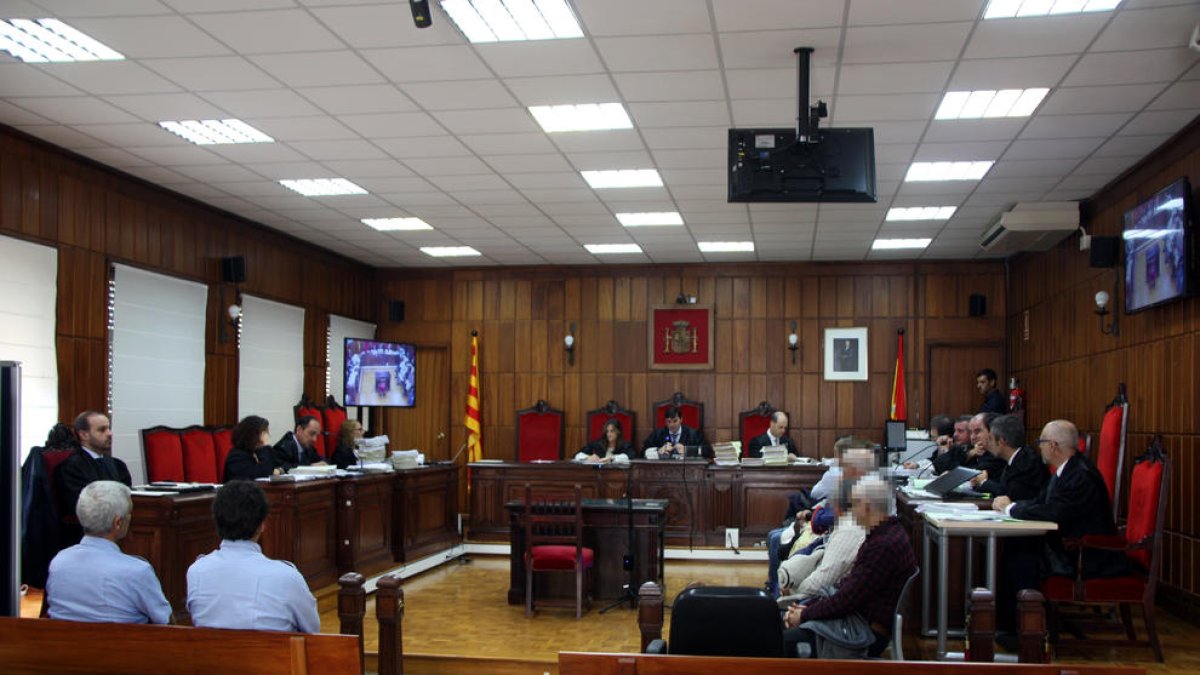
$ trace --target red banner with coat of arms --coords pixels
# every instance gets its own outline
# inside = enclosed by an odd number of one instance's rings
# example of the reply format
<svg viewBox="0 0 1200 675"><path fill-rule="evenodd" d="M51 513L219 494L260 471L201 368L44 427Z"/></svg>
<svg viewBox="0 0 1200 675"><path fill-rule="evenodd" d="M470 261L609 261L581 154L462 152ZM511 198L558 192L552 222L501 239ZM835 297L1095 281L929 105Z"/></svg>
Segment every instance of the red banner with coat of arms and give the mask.
<svg viewBox="0 0 1200 675"><path fill-rule="evenodd" d="M648 345L650 369L709 369L713 368L712 345L713 328L711 308L706 306L684 305L669 305L651 308L649 341Z"/></svg>

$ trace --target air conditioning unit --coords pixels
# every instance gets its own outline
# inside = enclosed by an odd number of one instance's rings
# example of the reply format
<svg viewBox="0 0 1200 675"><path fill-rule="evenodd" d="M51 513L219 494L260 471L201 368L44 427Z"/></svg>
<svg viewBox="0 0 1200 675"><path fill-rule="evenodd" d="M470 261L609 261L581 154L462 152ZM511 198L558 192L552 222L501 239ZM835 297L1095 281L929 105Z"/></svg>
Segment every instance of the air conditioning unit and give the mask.
<svg viewBox="0 0 1200 675"><path fill-rule="evenodd" d="M979 246L990 253L1007 255L1027 251L1046 251L1057 244L1080 227L1079 204L1073 201L1056 202L1019 203L1009 211L1003 213L983 232Z"/></svg>

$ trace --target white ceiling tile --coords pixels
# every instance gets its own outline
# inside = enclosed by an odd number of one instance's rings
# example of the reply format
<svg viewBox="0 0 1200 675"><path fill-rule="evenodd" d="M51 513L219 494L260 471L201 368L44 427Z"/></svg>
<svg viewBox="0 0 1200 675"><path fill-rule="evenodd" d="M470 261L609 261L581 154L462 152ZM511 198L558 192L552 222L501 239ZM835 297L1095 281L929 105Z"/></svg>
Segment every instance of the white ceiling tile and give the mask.
<svg viewBox="0 0 1200 675"><path fill-rule="evenodd" d="M988 176L1006 178L1024 176L1051 177L1059 178L1070 172L1080 163L1077 159L1064 159L1060 160L1007 160L999 161L990 169Z"/></svg>
<svg viewBox="0 0 1200 675"><path fill-rule="evenodd" d="M1114 114L1067 115L1039 115L1033 118L1021 133L1020 138L1025 139L1052 138L1067 138L1109 136L1113 134L1133 116L1128 113L1116 113Z"/></svg>
<svg viewBox="0 0 1200 675"><path fill-rule="evenodd" d="M586 75L529 77L508 78L502 82L524 106L612 102L617 102L620 98L610 76L604 74Z"/></svg>
<svg viewBox="0 0 1200 675"><path fill-rule="evenodd" d="M567 218L573 216L583 216L609 213L607 207L593 197L591 201L568 202L559 202L541 205L541 210L548 215L555 218Z"/></svg>
<svg viewBox="0 0 1200 675"><path fill-rule="evenodd" d="M6 124L17 127L29 125L36 125L41 126L50 124L49 120L28 110L22 108L7 101L0 101L0 119ZM67 143L63 147L75 147L72 143ZM64 130L68 127L60 127ZM79 134L80 138L84 135Z"/></svg>
<svg viewBox="0 0 1200 675"><path fill-rule="evenodd" d="M348 44L357 49L392 47L398 44L419 45L460 44L463 39L443 12L433 11L435 19L429 27L422 29L415 29L407 3L394 2L378 3L360 3L356 0L337 7L312 7L311 12L314 16ZM431 9L437 4L431 2Z"/></svg>
<svg viewBox="0 0 1200 675"><path fill-rule="evenodd" d="M1077 53L1083 51L1094 38L1111 16L1106 12L1090 13L984 21L980 22L972 35L964 55L968 59L1035 56Z"/></svg>
<svg viewBox="0 0 1200 675"><path fill-rule="evenodd" d="M1155 111L1148 111L1140 113L1121 130L1121 134L1138 135L1151 135L1169 132L1181 129L1196 117L1196 108L1191 109Z"/></svg>
<svg viewBox="0 0 1200 675"><path fill-rule="evenodd" d="M244 54L261 54L277 52L307 53L313 51L340 49L344 47L340 40L307 12L296 9L285 10L249 11L222 13L196 13L191 15L191 20L223 43Z"/></svg>
<svg viewBox="0 0 1200 675"><path fill-rule="evenodd" d="M48 120L66 125L96 123L115 123L138 122L137 118L97 98L73 97L44 97L14 98L8 99L14 104Z"/></svg>
<svg viewBox="0 0 1200 675"><path fill-rule="evenodd" d="M513 155L524 154L545 156L556 151L546 134L539 132L534 133L469 135L461 134L457 137L468 147L475 152L482 155Z"/></svg>
<svg viewBox="0 0 1200 675"><path fill-rule="evenodd" d="M965 60L960 62L954 72L947 89L953 91L963 91L1012 88L1055 87L1076 61L1076 54L1017 58L1012 57Z"/></svg>
<svg viewBox="0 0 1200 675"><path fill-rule="evenodd" d="M598 73L604 71L598 55L587 40L563 40L540 40L483 44L476 45L477 52L498 76L505 78L516 77Z"/></svg>
<svg viewBox="0 0 1200 675"><path fill-rule="evenodd" d="M278 80L291 87L314 87L379 83L384 81L377 71L355 53L347 50L332 51L259 55L250 57L251 61Z"/></svg>
<svg viewBox="0 0 1200 675"><path fill-rule="evenodd" d="M933 94L902 94L882 96L845 96L839 95L829 107L831 116L835 121L836 126L845 126L852 122L879 120L901 121L905 120L928 119L933 113L940 100L940 96Z"/></svg>
<svg viewBox="0 0 1200 675"><path fill-rule="evenodd" d="M765 128L794 127L797 114L797 102L793 99L753 99L739 98L732 101L734 126L738 128Z"/></svg>
<svg viewBox="0 0 1200 675"><path fill-rule="evenodd" d="M700 167L719 167L724 165L727 154L726 150L721 148L699 149L659 150L652 153L655 165L662 169L681 169Z"/></svg>
<svg viewBox="0 0 1200 675"><path fill-rule="evenodd" d="M437 111L430 114L454 134L482 134L534 132L540 129L531 114L524 108L485 109Z"/></svg>
<svg viewBox="0 0 1200 675"><path fill-rule="evenodd" d="M137 63L132 61L103 61L101 62L67 63L55 64L53 72L54 76L90 94L103 95L176 92L179 87Z"/></svg>
<svg viewBox="0 0 1200 675"><path fill-rule="evenodd" d="M224 110L192 94L182 93L154 94L111 96L102 97L108 102L148 121L154 122L169 120L204 119L221 119L229 116Z"/></svg>
<svg viewBox="0 0 1200 675"><path fill-rule="evenodd" d="M19 97L58 96L79 95L83 92L51 76L53 71L45 67L32 67L28 64L20 63L2 63L0 67L0 80L3 84L5 98Z"/></svg>
<svg viewBox="0 0 1200 675"><path fill-rule="evenodd" d="M845 0L824 0L820 2L804 3L791 0L714 0L713 9L718 31L736 31L824 27L841 25L845 4Z"/></svg>
<svg viewBox="0 0 1200 675"><path fill-rule="evenodd" d="M183 175L208 184L218 184L222 182L233 182L259 180L260 176L249 170L230 164L213 164L189 166L173 166L173 170Z"/></svg>
<svg viewBox="0 0 1200 675"><path fill-rule="evenodd" d="M489 79L473 81L408 83L402 86L405 93L424 109L433 111L444 110L515 107L519 105L502 83L496 80Z"/></svg>
<svg viewBox="0 0 1200 675"><path fill-rule="evenodd" d="M430 81L445 81L483 79L491 75L490 71L471 48L463 45L447 45L443 46L417 47L363 50L362 55L392 81L400 83Z"/></svg>
<svg viewBox="0 0 1200 675"><path fill-rule="evenodd" d="M296 91L330 114L363 114L393 112L406 112L416 110L416 105L392 84L378 84L376 85L357 85L301 88Z"/></svg>
<svg viewBox="0 0 1200 675"><path fill-rule="evenodd" d="M160 146L144 147L130 147L124 148L132 153L145 158L157 164L172 167L182 164L200 164L209 163L218 164L225 163L227 160L201 147L188 144L181 144L173 147Z"/></svg>
<svg viewBox="0 0 1200 675"><path fill-rule="evenodd" d="M1131 112L1141 110L1155 96L1164 89L1164 83L1152 83L1148 84L1116 85L1059 88L1052 91L1038 111L1039 116L1097 113Z"/></svg>
<svg viewBox="0 0 1200 675"><path fill-rule="evenodd" d="M977 120L943 120L930 122L924 137L926 141L943 142L959 142L1012 140L1028 123L1028 119L981 119Z"/></svg>
<svg viewBox="0 0 1200 675"><path fill-rule="evenodd" d="M720 71L714 70L625 73L617 73L612 76L626 101L693 101L716 100L724 102L726 95Z"/></svg>
<svg viewBox="0 0 1200 675"><path fill-rule="evenodd" d="M835 65L842 32L837 27L797 30L775 30L733 33L722 32L718 34L723 65L727 69L790 68L794 74L797 61L793 50L798 46L810 46L815 50L810 59L813 70L821 67Z"/></svg>
<svg viewBox="0 0 1200 675"><path fill-rule="evenodd" d="M474 157L449 157L443 158L432 157L428 158L415 158L404 162L419 175L428 176L462 175L488 173L488 168L478 159Z"/></svg>
<svg viewBox="0 0 1200 675"><path fill-rule="evenodd" d="M373 142L393 157L403 160L421 157L446 157L471 155L470 151L454 137L449 135L438 135L436 136L417 136L402 138L377 139Z"/></svg>
<svg viewBox="0 0 1200 675"><path fill-rule="evenodd" d="M893 0L854 0L850 4L849 25L870 25L916 23L930 23L944 21L971 21L980 16L984 0L907 0L899 4Z"/></svg>
<svg viewBox="0 0 1200 675"><path fill-rule="evenodd" d="M429 178L429 181L439 188L449 193L453 196L459 191L467 192L478 191L507 190L509 186L505 181L495 174L480 174L474 175L439 176Z"/></svg>
<svg viewBox="0 0 1200 675"><path fill-rule="evenodd" d="M1200 81L1196 80L1179 81L1172 85L1158 96L1149 106L1149 110L1162 110L1185 109L1194 110L1200 106Z"/></svg>
<svg viewBox="0 0 1200 675"><path fill-rule="evenodd" d="M869 63L884 63L949 60L958 58L973 24L969 22L909 24L900 25L851 27L847 29L842 59L844 64Z"/></svg>
<svg viewBox="0 0 1200 675"><path fill-rule="evenodd" d="M630 115L637 128L700 126L714 126L727 125L731 122L725 101L691 101L689 102L650 102L630 103L628 107Z"/></svg>
<svg viewBox="0 0 1200 675"><path fill-rule="evenodd" d="M332 117L322 116L312 116L310 117L301 117L266 119L256 119L252 117L243 119L279 142L356 138L356 133Z"/></svg>
<svg viewBox="0 0 1200 675"><path fill-rule="evenodd" d="M609 205L622 202L646 202L653 201L662 202L671 199L665 187L645 187L641 188L619 188L599 190L595 191L600 199ZM647 209L637 209L643 211Z"/></svg>
<svg viewBox="0 0 1200 675"><path fill-rule="evenodd" d="M180 86L193 91L225 91L269 88L276 88L281 84L245 58L238 56L219 57L158 59L148 59L141 62L147 67Z"/></svg>
<svg viewBox="0 0 1200 675"><path fill-rule="evenodd" d="M553 141L563 152L601 152L644 149L642 142L637 132L633 130L615 130L600 132L579 132L559 133L554 135Z"/></svg>
<svg viewBox="0 0 1200 675"><path fill-rule="evenodd" d="M865 65L847 65L842 68L838 92L842 94L895 94L925 92L942 92L955 64L952 60L927 63L881 63Z"/></svg>
<svg viewBox="0 0 1200 675"><path fill-rule="evenodd" d="M874 149L876 161L880 163L906 163L912 160L917 147L916 144L876 144ZM930 150L928 154L933 154L936 150Z"/></svg>
<svg viewBox="0 0 1200 675"><path fill-rule="evenodd" d="M1109 85L1114 84L1140 84L1150 82L1162 82L1174 80L1197 60L1188 51L1180 49L1168 49L1134 52L1105 52L1085 54L1063 82L1065 86Z"/></svg>
<svg viewBox="0 0 1200 675"><path fill-rule="evenodd" d="M655 150L674 149L682 149L687 150L709 148L727 148L727 127L714 127L681 128L659 129L646 129L642 133L648 147Z"/></svg>
<svg viewBox="0 0 1200 675"><path fill-rule="evenodd" d="M72 26L131 59L228 55L231 50L189 21L179 16L164 16L142 17L123 16L119 18L91 18L72 21Z"/></svg>
<svg viewBox="0 0 1200 675"><path fill-rule="evenodd" d="M1083 161L1073 173L1075 175L1089 175L1114 176L1129 168L1138 160L1132 157L1100 157L1094 156Z"/></svg>
<svg viewBox="0 0 1200 675"><path fill-rule="evenodd" d="M318 162L310 161L297 161L293 162L270 162L258 163L251 165L252 169L263 177L274 180L308 178L333 177L331 171ZM280 185L279 190L284 194L298 194Z"/></svg>
<svg viewBox="0 0 1200 675"><path fill-rule="evenodd" d="M731 69L726 71L729 96L734 102L743 98L766 99L785 99L796 102L797 98L797 75L794 63L791 68ZM815 103L817 99L829 100L832 96L838 71L835 67L815 67L810 68L810 103Z"/></svg>
<svg viewBox="0 0 1200 675"><path fill-rule="evenodd" d="M550 205L557 203L576 203L597 198L591 189L525 189L520 192L532 202L545 205L546 211L550 210Z"/></svg>
<svg viewBox="0 0 1200 675"><path fill-rule="evenodd" d="M288 117L300 117L320 114L322 112L291 90L283 89L258 89L241 91L213 91L200 94L203 98L227 110L233 115L245 121L249 118Z"/></svg>
<svg viewBox="0 0 1200 675"><path fill-rule="evenodd" d="M326 140L294 141L289 144L299 152L316 161L383 159L388 156L385 152L371 143L363 140L342 139L340 140Z"/></svg>
<svg viewBox="0 0 1200 675"><path fill-rule="evenodd" d="M710 21L707 11L694 0L659 0L649 3L638 0L574 0L573 4L587 35L594 36L686 33L709 33Z"/></svg>
<svg viewBox="0 0 1200 675"><path fill-rule="evenodd" d="M942 143L926 142L921 144L913 157L913 161L964 161L995 160L1006 150L1009 144L1007 141L979 141L977 142Z"/></svg>
<svg viewBox="0 0 1200 675"><path fill-rule="evenodd" d="M421 112L339 115L339 120L364 137L374 139L443 134L447 131L429 115Z"/></svg>
<svg viewBox="0 0 1200 675"><path fill-rule="evenodd" d="M134 124L77 124L75 129L117 147L168 146L182 147L188 143L184 140L154 125L143 123Z"/></svg>
<svg viewBox="0 0 1200 675"><path fill-rule="evenodd" d="M1145 136L1119 135L1107 141L1095 152L1095 156L1121 156L1144 157L1158 147L1170 137L1169 133Z"/></svg>
<svg viewBox="0 0 1200 675"><path fill-rule="evenodd" d="M539 188L585 188L586 184L577 172L553 172L549 173L531 173L513 174L508 177L509 182L518 189Z"/></svg>
<svg viewBox="0 0 1200 675"><path fill-rule="evenodd" d="M1180 46L1184 31L1181 27L1196 24L1198 17L1197 7L1194 2L1180 5L1140 10L1120 10L1090 48L1094 51L1115 51L1160 48L1174 48Z"/></svg>
<svg viewBox="0 0 1200 675"><path fill-rule="evenodd" d="M594 40L607 68L614 73L621 72L694 70L710 70L716 68L718 64L714 42L710 35L660 35L643 37L598 38Z"/></svg>
<svg viewBox="0 0 1200 675"><path fill-rule="evenodd" d="M80 154L107 165L128 172L133 168L140 167L151 167L152 165L149 161L119 148L109 147L105 148L94 148L82 150ZM166 175L158 175L158 179L166 178ZM166 170L162 170L166 173L173 173Z"/></svg>
<svg viewBox="0 0 1200 675"><path fill-rule="evenodd" d="M889 122L879 122L873 123L873 135L876 143L914 143L920 140L925 131L926 125L925 121L893 121Z"/></svg>

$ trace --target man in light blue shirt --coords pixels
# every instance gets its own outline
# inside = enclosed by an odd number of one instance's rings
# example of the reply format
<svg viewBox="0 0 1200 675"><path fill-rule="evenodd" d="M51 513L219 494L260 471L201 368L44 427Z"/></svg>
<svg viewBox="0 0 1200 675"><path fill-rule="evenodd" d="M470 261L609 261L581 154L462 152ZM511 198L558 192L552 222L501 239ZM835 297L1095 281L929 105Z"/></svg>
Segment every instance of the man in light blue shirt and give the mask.
<svg viewBox="0 0 1200 675"><path fill-rule="evenodd" d="M189 568L187 574L187 606L196 627L267 630L316 633L321 629L316 600L309 590L303 577L290 562L269 559L263 555L259 544L268 510L268 503L262 490L251 481L226 482L217 493L213 505L213 513L221 543L218 550L199 557Z"/></svg>
<svg viewBox="0 0 1200 675"><path fill-rule="evenodd" d="M101 480L90 483L81 490L76 506L76 514L84 530L81 542L58 553L50 564L46 590L50 618L87 622L148 623L164 624L171 622L172 612L153 569L144 559L122 553L116 543L128 533L132 509L130 488L116 481Z"/></svg>

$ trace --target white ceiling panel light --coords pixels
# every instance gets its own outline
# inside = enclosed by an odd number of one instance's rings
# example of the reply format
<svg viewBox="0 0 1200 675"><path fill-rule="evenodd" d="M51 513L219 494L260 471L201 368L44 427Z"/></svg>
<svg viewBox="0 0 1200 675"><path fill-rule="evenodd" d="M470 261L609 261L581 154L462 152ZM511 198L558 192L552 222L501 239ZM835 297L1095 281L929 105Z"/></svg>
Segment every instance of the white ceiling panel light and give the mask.
<svg viewBox="0 0 1200 675"><path fill-rule="evenodd" d="M482 254L477 250L469 246L435 246L431 247L421 247L420 250L427 255L434 257L460 257L481 256Z"/></svg>
<svg viewBox="0 0 1200 675"><path fill-rule="evenodd" d="M653 169L639 169L635 170L615 170L581 171L581 174L591 188L596 189L646 187L658 187L663 185L662 179L657 171Z"/></svg>
<svg viewBox="0 0 1200 675"><path fill-rule="evenodd" d="M1025 117L1030 116L1049 92L1049 88L960 91L947 92L942 101L935 115L935 119L941 120Z"/></svg>
<svg viewBox="0 0 1200 675"><path fill-rule="evenodd" d="M248 124L238 119L226 119L222 120L197 120L159 121L159 126L197 145L263 143L274 143L274 139Z"/></svg>
<svg viewBox="0 0 1200 675"><path fill-rule="evenodd" d="M702 252L710 253L723 252L753 252L755 248L753 241L702 241L697 243L699 248Z"/></svg>
<svg viewBox="0 0 1200 675"><path fill-rule="evenodd" d="M914 162L909 168L905 177L905 182L969 180L980 180L985 176L995 162L991 161L967 161L947 162Z"/></svg>
<svg viewBox="0 0 1200 675"><path fill-rule="evenodd" d="M1122 0L989 0L984 15L984 19L998 19L1018 17L1030 17L1078 13L1110 11L1116 8Z"/></svg>
<svg viewBox="0 0 1200 675"><path fill-rule="evenodd" d="M359 195L367 194L366 190L345 178L322 178L320 179L289 179L279 180L280 184L302 195L311 197L324 196Z"/></svg>
<svg viewBox="0 0 1200 675"><path fill-rule="evenodd" d="M909 221L932 220L949 220L958 208L954 206L932 206L930 207L894 207L889 209L885 221Z"/></svg>
<svg viewBox="0 0 1200 675"><path fill-rule="evenodd" d="M23 61L33 63L46 63L125 60L125 56L57 19L44 18L39 20L21 19L0 20L0 49Z"/></svg>
<svg viewBox="0 0 1200 675"><path fill-rule="evenodd" d="M612 254L631 254L642 253L641 247L637 244L586 244L585 247L590 253L599 255Z"/></svg>
<svg viewBox="0 0 1200 675"><path fill-rule="evenodd" d="M627 213L617 213L616 217L623 226L628 227L657 226L679 226L684 224L682 217L678 212L631 212Z"/></svg>
<svg viewBox="0 0 1200 675"><path fill-rule="evenodd" d="M872 250L892 250L915 249L923 249L928 247L932 240L929 238L912 238L910 239L898 238L892 239L875 239L872 245Z"/></svg>
<svg viewBox="0 0 1200 675"><path fill-rule="evenodd" d="M566 0L441 0L442 8L471 43L579 38L583 36L583 31Z"/></svg>
<svg viewBox="0 0 1200 675"><path fill-rule="evenodd" d="M633 127L631 120L620 102L598 104L555 105L551 106L532 106L528 108L543 130L548 133L578 131L628 129Z"/></svg>
<svg viewBox="0 0 1200 675"><path fill-rule="evenodd" d="M413 217L394 217L392 218L367 218L361 219L361 222L374 229L380 231L410 231L433 230L432 226L419 218Z"/></svg>

